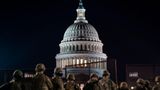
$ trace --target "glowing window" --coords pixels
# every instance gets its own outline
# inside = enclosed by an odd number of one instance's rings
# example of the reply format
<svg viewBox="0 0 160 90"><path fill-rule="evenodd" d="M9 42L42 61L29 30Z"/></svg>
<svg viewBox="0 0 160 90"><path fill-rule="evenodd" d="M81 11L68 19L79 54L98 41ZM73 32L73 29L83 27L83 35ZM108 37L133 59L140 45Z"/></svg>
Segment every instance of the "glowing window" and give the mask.
<svg viewBox="0 0 160 90"><path fill-rule="evenodd" d="M130 72L129 75L129 77L138 77L138 72Z"/></svg>
<svg viewBox="0 0 160 90"><path fill-rule="evenodd" d="M79 59L77 59L77 64L79 64Z"/></svg>
<svg viewBox="0 0 160 90"><path fill-rule="evenodd" d="M87 60L84 60L84 64L86 65L84 65L86 68L87 64Z"/></svg>
<svg viewBox="0 0 160 90"><path fill-rule="evenodd" d="M80 64L83 64L83 59L81 59L80 62Z"/></svg>

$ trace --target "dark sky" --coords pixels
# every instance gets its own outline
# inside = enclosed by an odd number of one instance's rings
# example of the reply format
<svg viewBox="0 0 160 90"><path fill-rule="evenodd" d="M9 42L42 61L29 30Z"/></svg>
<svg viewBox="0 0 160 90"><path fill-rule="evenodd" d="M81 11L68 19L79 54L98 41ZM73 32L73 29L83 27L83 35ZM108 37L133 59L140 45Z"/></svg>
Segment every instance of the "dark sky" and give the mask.
<svg viewBox="0 0 160 90"><path fill-rule="evenodd" d="M17 68L33 68L37 63L41 62L46 64L49 69L55 66L55 60L54 58L57 53L59 53L59 44L63 38L63 35L68 26L72 24L76 17L76 9L78 6L78 0L15 0L10 1L6 0L4 2L0 1L0 69ZM156 64L160 63L160 37L159 33L160 27L160 14L159 12L160 6L158 2L143 0L84 0L84 5L86 9L86 17L90 24L94 26L99 34L100 38L104 44L104 53L107 54L109 58L117 58L118 66L123 67L119 70L124 69L125 64L149 64L151 63Z"/></svg>

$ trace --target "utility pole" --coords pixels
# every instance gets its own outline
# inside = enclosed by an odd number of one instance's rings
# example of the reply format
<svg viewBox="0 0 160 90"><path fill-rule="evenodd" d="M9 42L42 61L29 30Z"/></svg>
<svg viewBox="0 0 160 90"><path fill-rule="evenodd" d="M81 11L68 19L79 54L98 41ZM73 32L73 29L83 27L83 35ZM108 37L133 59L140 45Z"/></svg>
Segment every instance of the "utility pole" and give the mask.
<svg viewBox="0 0 160 90"><path fill-rule="evenodd" d="M118 60L114 59L115 65L115 78L116 84L118 84L118 80L117 71L117 61Z"/></svg>

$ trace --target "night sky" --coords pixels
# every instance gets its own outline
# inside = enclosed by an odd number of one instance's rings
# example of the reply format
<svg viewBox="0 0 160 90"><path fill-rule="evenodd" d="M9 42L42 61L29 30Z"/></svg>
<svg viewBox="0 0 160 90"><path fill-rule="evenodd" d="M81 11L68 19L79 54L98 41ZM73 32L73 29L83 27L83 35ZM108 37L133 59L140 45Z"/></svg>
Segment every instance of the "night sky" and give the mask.
<svg viewBox="0 0 160 90"><path fill-rule="evenodd" d="M19 68L34 68L37 63L45 63L47 68L55 68L55 56L59 51L59 44L63 38L63 35L68 26L72 24L76 18L76 9L78 6L78 0L15 0L10 1L6 0L4 2L0 1L0 69ZM143 0L84 0L84 6L86 9L86 17L90 24L92 24L96 29L98 33L100 38L104 44L104 53L106 53L109 58L113 58L117 59L118 65L119 70L125 70L125 64L160 64L160 32L159 34L160 26L160 14L159 12L160 6L158 2Z"/></svg>

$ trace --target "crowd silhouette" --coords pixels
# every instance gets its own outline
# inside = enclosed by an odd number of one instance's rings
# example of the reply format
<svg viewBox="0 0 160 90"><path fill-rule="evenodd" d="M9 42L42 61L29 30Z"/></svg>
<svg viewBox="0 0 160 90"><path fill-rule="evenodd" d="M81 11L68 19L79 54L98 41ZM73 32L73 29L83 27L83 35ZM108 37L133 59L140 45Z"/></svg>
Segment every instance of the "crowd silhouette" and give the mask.
<svg viewBox="0 0 160 90"><path fill-rule="evenodd" d="M160 76L156 76L155 79L155 84L153 85L151 85L149 80L145 80L141 78L138 78L134 87L130 87L127 82L124 81L119 84L113 82L110 78L110 74L108 70L104 70L103 73L102 78L99 78L97 74L95 73L91 73L90 78L84 85L84 86L81 87L81 85L75 81L76 79L74 74L69 73L66 78L66 81L63 81L62 77L63 75L62 68L58 67L54 69L54 76L51 78L50 78L46 75L44 73L46 69L44 64L40 63L41 64L37 64L35 68L35 72L36 72L31 81L31 84L29 88L26 84L25 86L25 79L23 76L23 72L20 70L15 70L13 73L13 79L8 82L0 86L0 90L132 90L160 90Z"/></svg>

